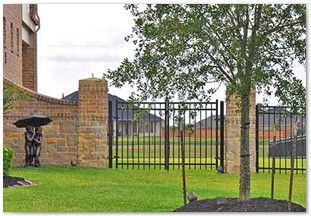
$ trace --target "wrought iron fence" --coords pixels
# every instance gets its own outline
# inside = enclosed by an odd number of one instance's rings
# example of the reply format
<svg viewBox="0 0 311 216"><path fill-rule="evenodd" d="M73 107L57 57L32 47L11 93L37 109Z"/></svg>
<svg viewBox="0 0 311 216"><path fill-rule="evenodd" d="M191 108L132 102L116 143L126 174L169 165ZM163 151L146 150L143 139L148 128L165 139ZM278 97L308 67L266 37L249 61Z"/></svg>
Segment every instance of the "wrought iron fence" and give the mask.
<svg viewBox="0 0 311 216"><path fill-rule="evenodd" d="M257 171L268 172L272 169L272 159L274 156L276 160L275 169L281 173L286 172L291 169L291 160L293 144L296 142L296 155L294 155L295 161L294 171L304 173L306 170L306 115L296 115L290 111L290 107L270 106L261 106L257 105L256 108L256 167ZM294 122L299 125L297 133L296 140L294 134Z"/></svg>
<svg viewBox="0 0 311 216"><path fill-rule="evenodd" d="M113 167L113 162L116 168L158 169L179 169L181 166L181 134L182 134L186 150L185 152L186 164L189 169L212 169L223 165L224 161L224 102L219 102L200 102L183 103L175 102L142 102L138 104L130 104L124 101L116 101L113 108L113 102L109 100L109 167Z"/></svg>

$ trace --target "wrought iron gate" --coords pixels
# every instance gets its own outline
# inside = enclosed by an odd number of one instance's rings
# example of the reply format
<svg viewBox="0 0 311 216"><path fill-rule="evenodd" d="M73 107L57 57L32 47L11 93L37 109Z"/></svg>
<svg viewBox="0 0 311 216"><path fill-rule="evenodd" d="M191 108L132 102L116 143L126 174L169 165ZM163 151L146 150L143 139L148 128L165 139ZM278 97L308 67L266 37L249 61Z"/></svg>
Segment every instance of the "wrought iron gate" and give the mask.
<svg viewBox="0 0 311 216"><path fill-rule="evenodd" d="M181 140L184 140L186 166L190 169L212 169L220 166L224 167L224 102L189 102L184 103L176 102L142 102L138 104L128 104L128 102L115 100L116 101L109 101L109 167L132 169L179 169L181 166Z"/></svg>

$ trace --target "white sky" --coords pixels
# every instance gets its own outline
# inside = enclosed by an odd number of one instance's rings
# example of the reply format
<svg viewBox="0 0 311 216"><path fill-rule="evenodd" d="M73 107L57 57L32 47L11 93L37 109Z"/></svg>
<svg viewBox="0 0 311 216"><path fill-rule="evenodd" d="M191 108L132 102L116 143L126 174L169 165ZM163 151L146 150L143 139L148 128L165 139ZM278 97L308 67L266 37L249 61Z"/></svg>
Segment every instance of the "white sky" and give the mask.
<svg viewBox="0 0 311 216"><path fill-rule="evenodd" d="M63 92L65 96L77 90L78 90L78 81L93 76L99 78L109 69L116 69L125 57L132 58L134 48L131 42L125 42L124 37L131 33L133 23L131 14L123 8L124 4L90 4L86 3L52 4L47 4L39 2L38 7L41 24L41 28L38 32L38 92L50 96L61 99ZM109 86L109 93L120 97L126 100L130 95L132 90L127 85L120 89ZM296 75L306 83L306 72L304 67L297 64L294 68ZM225 100L225 88L223 85L211 100ZM262 102L262 96L258 96L256 102ZM271 103L276 105L276 100L272 97ZM19 2L4 2L7 3L21 3Z"/></svg>
<svg viewBox="0 0 311 216"><path fill-rule="evenodd" d="M41 22L41 27L38 33L38 92L50 96L57 98L61 98L63 93L67 95L78 89L78 80L91 77L92 73L96 77L101 78L108 68L113 69L117 68L125 57L133 58L133 52L134 48L132 44L124 41L124 37L131 33L133 23L131 14L123 8L123 4L39 4L38 9ZM121 89L117 89L110 85L109 93L114 94L124 99L128 98L132 90L127 85ZM306 81L306 75L304 67L296 65L295 69L297 76ZM225 100L225 87L222 86L213 99ZM258 97L257 101L261 103L263 97ZM275 103L275 99L271 99L272 103Z"/></svg>
<svg viewBox="0 0 311 216"><path fill-rule="evenodd" d="M78 80L88 78L92 76L101 78L104 72L109 68L113 69L119 66L123 58L132 56L134 48L131 44L124 41L124 37L131 33L131 28L133 24L131 16L124 8L122 4L39 4L38 9L41 22L41 28L38 33L38 92L61 99L62 93L66 95L78 90ZM130 94L128 88L118 90L110 86L109 92L117 95L126 99Z"/></svg>

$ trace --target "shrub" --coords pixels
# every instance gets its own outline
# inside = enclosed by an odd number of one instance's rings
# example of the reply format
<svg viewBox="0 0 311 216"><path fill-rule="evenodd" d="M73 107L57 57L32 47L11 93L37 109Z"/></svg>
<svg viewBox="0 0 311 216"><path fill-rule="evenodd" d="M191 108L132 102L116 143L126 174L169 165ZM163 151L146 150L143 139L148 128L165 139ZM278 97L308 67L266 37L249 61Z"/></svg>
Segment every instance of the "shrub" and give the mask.
<svg viewBox="0 0 311 216"><path fill-rule="evenodd" d="M5 147L3 149L3 175L8 176L10 173L11 169L13 165L14 152L11 148Z"/></svg>

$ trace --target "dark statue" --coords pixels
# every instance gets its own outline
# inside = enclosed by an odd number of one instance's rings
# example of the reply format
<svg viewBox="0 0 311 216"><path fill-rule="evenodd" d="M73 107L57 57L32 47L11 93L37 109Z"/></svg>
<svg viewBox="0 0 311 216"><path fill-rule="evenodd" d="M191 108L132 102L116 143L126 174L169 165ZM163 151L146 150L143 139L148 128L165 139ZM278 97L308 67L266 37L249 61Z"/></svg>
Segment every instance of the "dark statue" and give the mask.
<svg viewBox="0 0 311 216"><path fill-rule="evenodd" d="M37 167L41 166L40 165L39 157L41 152L42 136L42 128L40 127L36 127L35 130L35 136L33 141L33 145L35 162L35 166Z"/></svg>
<svg viewBox="0 0 311 216"><path fill-rule="evenodd" d="M31 126L27 126L26 128L25 137L25 154L26 152L25 161L25 167L34 165L33 164L33 160L35 160L35 166L38 167L40 166L39 156L40 156L42 140L42 129L41 127L37 127L34 129L35 128Z"/></svg>
<svg viewBox="0 0 311 216"><path fill-rule="evenodd" d="M25 154L26 152L25 161L25 168L26 166L30 166L32 165L33 155L33 140L35 135L34 130L35 129L31 126L27 126L26 128L25 137Z"/></svg>

